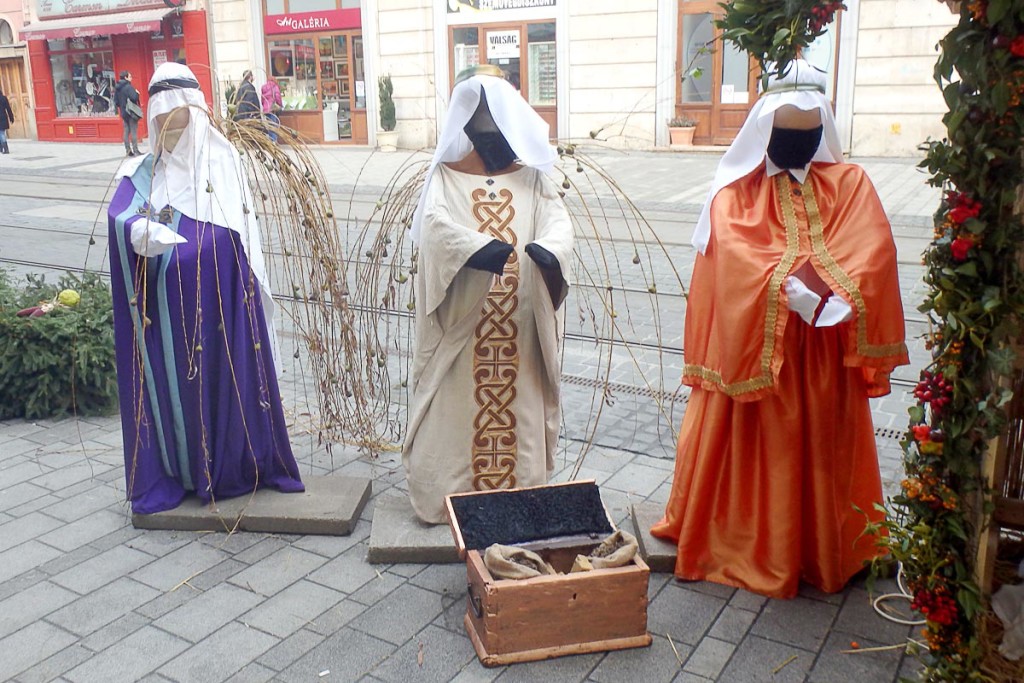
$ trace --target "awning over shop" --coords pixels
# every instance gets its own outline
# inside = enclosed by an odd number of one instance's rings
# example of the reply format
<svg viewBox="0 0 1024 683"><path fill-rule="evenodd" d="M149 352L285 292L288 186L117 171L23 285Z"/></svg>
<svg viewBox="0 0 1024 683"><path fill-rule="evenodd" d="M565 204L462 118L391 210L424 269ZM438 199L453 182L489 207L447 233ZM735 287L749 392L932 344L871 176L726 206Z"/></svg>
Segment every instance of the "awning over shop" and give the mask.
<svg viewBox="0 0 1024 683"><path fill-rule="evenodd" d="M23 27L20 32L21 39L28 40L60 39L131 33L151 33L159 30L163 17L176 10L164 8L68 18L34 22Z"/></svg>

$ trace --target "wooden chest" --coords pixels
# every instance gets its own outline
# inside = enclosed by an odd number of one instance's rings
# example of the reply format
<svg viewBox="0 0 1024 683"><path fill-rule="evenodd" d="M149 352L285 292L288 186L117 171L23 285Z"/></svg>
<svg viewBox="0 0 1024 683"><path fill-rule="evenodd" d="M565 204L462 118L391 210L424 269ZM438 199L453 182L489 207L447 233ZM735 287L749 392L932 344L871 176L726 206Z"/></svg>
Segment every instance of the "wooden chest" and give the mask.
<svg viewBox="0 0 1024 683"><path fill-rule="evenodd" d="M559 572L568 572L578 554L586 555L615 529L600 499L598 488L592 480L530 488L450 495L446 501L449 520L460 556L466 558L468 589L465 627L483 665L492 666L547 659L567 655L649 646L652 638L647 632L648 568L638 554L628 566L522 579L495 579L484 564L483 551L493 543L523 547L538 553Z"/></svg>

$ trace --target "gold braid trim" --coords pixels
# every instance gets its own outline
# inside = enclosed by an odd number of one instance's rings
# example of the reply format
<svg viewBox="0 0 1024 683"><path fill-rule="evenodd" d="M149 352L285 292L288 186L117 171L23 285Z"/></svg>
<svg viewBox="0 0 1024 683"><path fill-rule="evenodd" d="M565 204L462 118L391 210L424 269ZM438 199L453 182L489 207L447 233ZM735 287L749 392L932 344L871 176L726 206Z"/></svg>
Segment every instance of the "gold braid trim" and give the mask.
<svg viewBox="0 0 1024 683"><path fill-rule="evenodd" d="M774 384L772 365L776 343L776 329L783 307L783 300L778 294L799 253L799 232L794 204L790 193L786 174L779 174L775 179L777 193L780 199L783 218L786 230L786 249L780 261L773 271L769 283L769 301L767 306L763 334L763 343L761 357L760 376L730 384L724 383L720 373L703 366L691 364L684 365L683 376L697 377L720 387L722 392L729 396L736 396L770 387Z"/></svg>
<svg viewBox="0 0 1024 683"><path fill-rule="evenodd" d="M880 358L904 353L906 348L903 342L881 345L869 344L867 334L867 324L866 305L858 287L851 277L842 269L827 249L824 239L823 223L809 176L802 185L802 190L809 220L811 242L814 253L831 276L847 293L854 303L857 310L856 339L858 354L867 357Z"/></svg>

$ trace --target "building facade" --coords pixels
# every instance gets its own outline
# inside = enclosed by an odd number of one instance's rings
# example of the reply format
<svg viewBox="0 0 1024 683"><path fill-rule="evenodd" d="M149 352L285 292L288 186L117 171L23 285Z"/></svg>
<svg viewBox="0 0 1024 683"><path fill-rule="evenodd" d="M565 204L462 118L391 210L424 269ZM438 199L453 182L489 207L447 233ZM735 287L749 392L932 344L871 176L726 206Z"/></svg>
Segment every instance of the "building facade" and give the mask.
<svg viewBox="0 0 1024 683"><path fill-rule="evenodd" d="M614 147L646 149L668 146L667 120L680 115L697 121L695 144L726 145L732 140L757 96L757 77L748 58L720 41L714 21L722 12L715 0L88 0L0 0L0 85L17 93L29 127L34 105L39 139L119 140L120 125L107 101L118 71L126 67L144 84L160 60L183 59L197 73L212 104L227 112L227 98L248 68L254 72L257 86L273 77L283 90L282 121L313 142L375 144L379 118L378 77L388 74L393 80L400 146L423 149L434 145L455 75L464 67L483 62L499 65L560 139L594 141ZM955 22L942 4L917 0L845 0L849 8L805 56L830 73L830 89L845 150L856 155L913 155L922 139L942 136L943 100L932 79L937 42ZM28 7L25 26L16 7ZM32 135L31 128L13 134Z"/></svg>
<svg viewBox="0 0 1024 683"><path fill-rule="evenodd" d="M131 71L144 108L148 99L146 85L157 67L168 60L186 63L191 67L208 97L212 94L212 73L208 35L208 16L204 7L192 0L33 0L30 22L22 27L21 36L28 44L36 127L39 140L94 141L120 141L122 136L121 121L113 101L114 90L120 71ZM147 133L144 119L139 128L140 137Z"/></svg>
<svg viewBox="0 0 1024 683"><path fill-rule="evenodd" d="M9 99L16 120L8 133L12 138L26 138L35 137L34 117L32 113L32 102L29 85L28 53L26 43L21 37L21 30L24 23L24 16L22 0L0 0L0 89Z"/></svg>

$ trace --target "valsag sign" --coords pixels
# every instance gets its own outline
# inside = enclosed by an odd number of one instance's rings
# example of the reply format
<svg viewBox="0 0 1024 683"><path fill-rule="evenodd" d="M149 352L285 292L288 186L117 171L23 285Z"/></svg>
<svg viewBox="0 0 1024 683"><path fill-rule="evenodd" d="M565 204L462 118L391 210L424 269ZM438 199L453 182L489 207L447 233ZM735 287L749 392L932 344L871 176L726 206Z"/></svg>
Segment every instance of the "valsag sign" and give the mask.
<svg viewBox="0 0 1024 683"><path fill-rule="evenodd" d="M270 15L264 16L264 34L288 34L322 32L361 27L360 8Z"/></svg>

